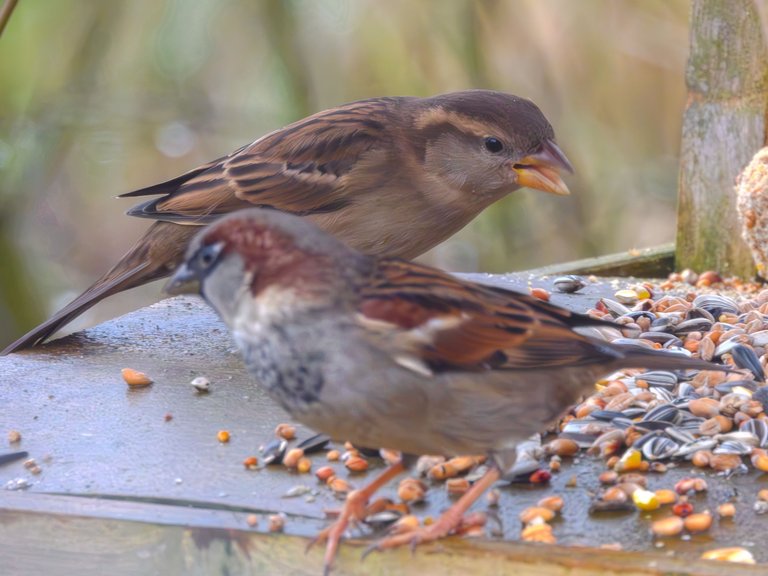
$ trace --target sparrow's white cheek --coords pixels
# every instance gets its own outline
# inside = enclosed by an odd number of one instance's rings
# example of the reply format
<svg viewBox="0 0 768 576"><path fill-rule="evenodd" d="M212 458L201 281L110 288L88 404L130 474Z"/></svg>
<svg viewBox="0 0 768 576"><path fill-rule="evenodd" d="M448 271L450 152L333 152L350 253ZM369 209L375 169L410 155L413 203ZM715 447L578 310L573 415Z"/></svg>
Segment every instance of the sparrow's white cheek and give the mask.
<svg viewBox="0 0 768 576"><path fill-rule="evenodd" d="M294 299L288 289L272 286L262 289L255 297L250 292L241 294L236 297L236 308L230 325L236 330L247 333L253 333L284 319Z"/></svg>

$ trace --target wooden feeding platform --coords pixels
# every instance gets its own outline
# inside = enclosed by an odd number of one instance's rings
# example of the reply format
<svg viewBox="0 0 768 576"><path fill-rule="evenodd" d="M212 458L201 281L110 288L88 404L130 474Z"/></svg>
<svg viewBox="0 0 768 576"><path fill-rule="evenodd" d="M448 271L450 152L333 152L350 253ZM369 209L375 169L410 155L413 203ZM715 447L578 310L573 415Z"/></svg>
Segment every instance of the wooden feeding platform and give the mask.
<svg viewBox="0 0 768 576"><path fill-rule="evenodd" d="M324 509L338 507L341 502L311 474L298 475L278 465L247 471L242 462L273 438L275 426L290 419L248 377L225 329L209 308L196 298L174 298L31 350L0 358L2 453L24 449L42 470L34 475L19 461L0 465L0 535L0 574L321 574L322 549L304 550L308 542L326 523ZM725 546L747 546L760 564L768 562L768 550L762 544L768 520L750 509L757 489L768 482L757 472L726 478L681 466L649 477L649 488L671 487L676 480L692 473L705 475L711 489L697 498L697 507L715 509L725 496L737 503L736 519L717 522L707 534L658 541L647 530L655 513L638 512L592 516L587 512L605 464L600 459L584 456L566 460L547 485L513 484L501 487L501 500L489 524L498 536L472 539L452 538L411 551L406 549L371 554L362 562L361 553L375 535L365 531L342 545L334 574L415 574L520 573L545 575L618 574L622 576L668 574L765 574L766 567L699 560L702 551ZM521 544L519 512L551 493L566 498L562 517L553 524L558 545ZM600 278L575 295L553 293L552 302L581 312L604 296L611 296L623 279ZM530 285L551 289L553 277L536 272L497 276L470 274L470 278L526 291ZM429 489L427 501L413 510L418 516L437 516L452 501L441 485ZM148 373L155 382L146 388L129 389L120 375L125 366ZM643 254L612 258L623 272L648 270L647 264L633 266ZM269 533L266 518L276 513L286 514L285 533ZM189 382L202 374L211 381L210 393L199 394ZM353 475L337 462L338 473L360 487L370 474ZM21 442L9 445L5 437L9 429L21 432ZM293 498L284 495L302 484L311 491ZM229 430L230 442L218 442L218 430ZM314 467L326 464L324 455L314 455ZM619 543L624 550L599 549L604 545ZM395 484L381 492L394 498ZM299 440L312 432L298 427ZM247 522L252 514L259 520L254 527ZM383 465L372 458L374 471Z"/></svg>

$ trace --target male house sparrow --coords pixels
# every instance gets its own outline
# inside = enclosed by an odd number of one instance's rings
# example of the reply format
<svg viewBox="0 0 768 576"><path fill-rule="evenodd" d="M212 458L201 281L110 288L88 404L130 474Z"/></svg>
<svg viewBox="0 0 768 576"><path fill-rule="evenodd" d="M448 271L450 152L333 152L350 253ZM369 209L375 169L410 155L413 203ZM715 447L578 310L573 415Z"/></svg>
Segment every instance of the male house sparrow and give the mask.
<svg viewBox="0 0 768 576"><path fill-rule="evenodd" d="M2 355L45 341L54 332L105 297L169 275L180 262L187 244L199 227L226 213L248 207L268 207L305 217L359 251L413 259L461 229L487 206L523 186L557 194L568 194L568 189L557 171L572 171L571 165L555 143L553 129L540 110L529 100L494 91L472 90L422 98L405 97L369 99L326 110L271 133L238 150L166 182L121 195L125 197L160 195L131 209L127 214L157 220L137 243L108 273L55 315L7 347Z"/></svg>
<svg viewBox="0 0 768 576"><path fill-rule="evenodd" d="M573 327L609 324L503 289L466 282L433 268L388 257L362 255L303 219L273 211L253 209L226 216L195 236L180 267L165 288L169 293L199 292L229 326L250 373L293 418L338 440L348 440L359 446L390 448L406 454L488 454L494 463L489 472L433 525L380 541L379 548L438 539L454 530L473 501L515 463L515 444L554 421L570 405L590 390L598 376L622 367L678 369L715 367L707 363L667 352L605 342L574 332ZM351 494L338 522L320 534L327 541L325 569L329 568L348 520L363 518L366 502L376 489L405 469L403 461L390 467L368 487Z"/></svg>

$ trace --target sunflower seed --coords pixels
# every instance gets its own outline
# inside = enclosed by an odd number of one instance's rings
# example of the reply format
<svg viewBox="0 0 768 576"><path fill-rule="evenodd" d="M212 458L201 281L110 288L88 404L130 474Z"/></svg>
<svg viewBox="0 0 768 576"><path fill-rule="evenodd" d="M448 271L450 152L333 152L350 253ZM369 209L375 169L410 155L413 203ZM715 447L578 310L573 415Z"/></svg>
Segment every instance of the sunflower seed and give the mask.
<svg viewBox="0 0 768 576"><path fill-rule="evenodd" d="M641 421L641 423L652 421L659 421L664 422L670 425L676 424L682 420L682 413L675 407L670 404L665 404L656 407L646 413L646 414Z"/></svg>
<svg viewBox="0 0 768 576"><path fill-rule="evenodd" d="M296 447L302 449L306 455L307 454L317 452L325 448L330 441L330 437L324 434L315 434L298 443ZM375 455L378 455L378 450L375 450Z"/></svg>
<svg viewBox="0 0 768 576"><path fill-rule="evenodd" d="M576 275L567 275L556 278L553 282L555 289L560 292L567 293L572 293L576 292L585 286L584 280L580 277Z"/></svg>
<svg viewBox="0 0 768 576"><path fill-rule="evenodd" d="M720 444L720 445L713 449L713 454L732 454L745 455L751 453L753 447L739 441L733 440L726 440Z"/></svg>
<svg viewBox="0 0 768 576"><path fill-rule="evenodd" d="M701 438L691 442L687 443L680 446L676 454L676 457L681 458L688 458L698 451L703 450L711 450L717 445L717 441L712 438Z"/></svg>
<svg viewBox="0 0 768 576"><path fill-rule="evenodd" d="M768 445L768 424L763 420L751 419L742 423L739 428L740 431L748 432L754 435L757 439L759 447L763 448Z"/></svg>
<svg viewBox="0 0 768 576"><path fill-rule="evenodd" d="M678 378L674 372L657 370L655 371L647 371L640 376L641 379L648 383L649 386L654 387L654 386L663 387L671 390L678 382Z"/></svg>
<svg viewBox="0 0 768 576"><path fill-rule="evenodd" d="M686 312L685 316L685 320L690 320L702 318L708 320L713 324L716 320L712 314L708 311L704 309L696 307L694 307Z"/></svg>
<svg viewBox="0 0 768 576"><path fill-rule="evenodd" d="M600 301L609 313L616 318L620 316L627 315L631 311L625 305L613 300L606 298L601 298Z"/></svg>
<svg viewBox="0 0 768 576"><path fill-rule="evenodd" d="M265 465L282 463L282 460L286 450L288 443L286 440L280 439L275 439L268 443L262 450L263 456L262 461Z"/></svg>
<svg viewBox="0 0 768 576"><path fill-rule="evenodd" d="M605 410L597 410L590 413L589 416L598 420L605 421L612 421L613 419L625 416L625 412Z"/></svg>
<svg viewBox="0 0 768 576"><path fill-rule="evenodd" d="M758 381L763 382L765 381L765 375L759 360L753 349L742 344L738 344L732 348L731 347L730 353L736 365L741 368L750 370Z"/></svg>
<svg viewBox="0 0 768 576"><path fill-rule="evenodd" d="M651 322L650 331L659 332L672 332L675 326L679 321L679 319L675 317L671 316L661 316Z"/></svg>
<svg viewBox="0 0 768 576"><path fill-rule="evenodd" d="M657 460L670 458L678 452L680 445L668 438L661 436L657 436L644 443L641 449L644 457L649 460Z"/></svg>
<svg viewBox="0 0 768 576"><path fill-rule="evenodd" d="M700 308L710 313L715 318L719 318L723 313L734 314L739 314L738 306L734 300L725 296L714 294L704 294L696 297L692 303L694 308Z"/></svg>
<svg viewBox="0 0 768 576"><path fill-rule="evenodd" d="M682 342L678 337L671 333L658 331L653 331L649 332L643 332L637 337L643 339L653 342L661 344L665 344L671 341L675 345L680 345Z"/></svg>
<svg viewBox="0 0 768 576"><path fill-rule="evenodd" d="M674 327L674 334L687 334L691 332L706 332L710 330L713 324L713 322L705 318L696 318L687 320L680 323Z"/></svg>

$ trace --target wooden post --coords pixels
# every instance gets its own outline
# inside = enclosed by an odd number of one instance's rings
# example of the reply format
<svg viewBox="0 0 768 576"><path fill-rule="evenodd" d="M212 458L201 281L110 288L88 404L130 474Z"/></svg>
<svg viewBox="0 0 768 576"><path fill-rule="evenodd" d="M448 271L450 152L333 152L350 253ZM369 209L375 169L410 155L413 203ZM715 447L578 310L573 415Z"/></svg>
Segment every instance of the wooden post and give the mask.
<svg viewBox="0 0 768 576"><path fill-rule="evenodd" d="M676 264L677 269L690 268L699 271L711 269L748 278L754 275L755 268L748 249L741 236L735 205L734 185L736 177L754 155L766 143L766 114L768 110L768 56L757 4L767 0L694 0L692 5L689 58L686 73L688 97L683 124L680 164Z"/></svg>

